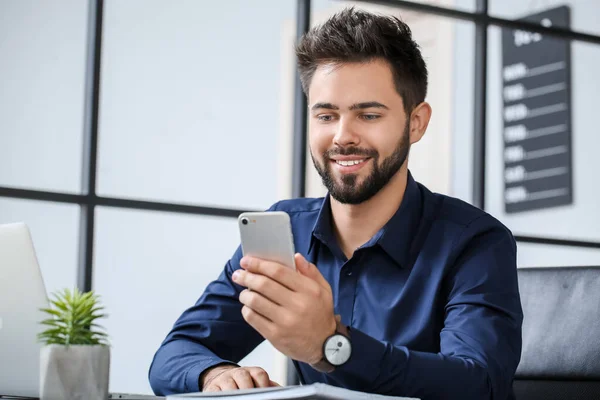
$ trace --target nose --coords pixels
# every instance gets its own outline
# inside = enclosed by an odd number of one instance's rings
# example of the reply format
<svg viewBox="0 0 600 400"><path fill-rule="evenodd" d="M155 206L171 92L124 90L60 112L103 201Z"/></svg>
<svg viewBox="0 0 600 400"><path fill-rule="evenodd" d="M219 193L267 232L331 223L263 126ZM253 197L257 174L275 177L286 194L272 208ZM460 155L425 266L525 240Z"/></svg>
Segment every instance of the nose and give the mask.
<svg viewBox="0 0 600 400"><path fill-rule="evenodd" d="M360 137L355 131L350 121L341 118L338 123L336 128L335 134L333 138L333 143L338 146L343 147L354 145L358 145L360 141Z"/></svg>

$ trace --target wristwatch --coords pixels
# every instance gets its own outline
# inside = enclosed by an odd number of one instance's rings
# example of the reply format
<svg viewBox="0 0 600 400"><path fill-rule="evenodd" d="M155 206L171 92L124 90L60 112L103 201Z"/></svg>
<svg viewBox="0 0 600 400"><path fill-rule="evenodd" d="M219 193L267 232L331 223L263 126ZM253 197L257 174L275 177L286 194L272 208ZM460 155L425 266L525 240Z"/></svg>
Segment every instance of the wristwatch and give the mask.
<svg viewBox="0 0 600 400"><path fill-rule="evenodd" d="M317 364L311 364L311 367L321 372L330 373L334 371L336 367L338 367L346 363L350 358L352 352L352 348L349 329L341 323L341 316L337 315L335 316L336 324L336 331L324 341L323 348L323 357Z"/></svg>

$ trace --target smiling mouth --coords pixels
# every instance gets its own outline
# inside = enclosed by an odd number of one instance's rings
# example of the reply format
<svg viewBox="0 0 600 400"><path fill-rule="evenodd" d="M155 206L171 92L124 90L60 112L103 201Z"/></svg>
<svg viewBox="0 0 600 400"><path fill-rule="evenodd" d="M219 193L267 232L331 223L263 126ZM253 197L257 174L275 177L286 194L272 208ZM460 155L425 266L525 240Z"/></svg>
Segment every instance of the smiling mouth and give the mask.
<svg viewBox="0 0 600 400"><path fill-rule="evenodd" d="M360 164L365 162L366 160L367 162L367 158L363 158L365 159L355 160L332 160L339 165L344 166L352 166Z"/></svg>
<svg viewBox="0 0 600 400"><path fill-rule="evenodd" d="M370 157L366 157L359 159L349 159L344 160L334 159L330 159L330 162L334 165L333 169L339 171L337 172L344 175L349 174L353 174L357 173L365 167L370 159Z"/></svg>

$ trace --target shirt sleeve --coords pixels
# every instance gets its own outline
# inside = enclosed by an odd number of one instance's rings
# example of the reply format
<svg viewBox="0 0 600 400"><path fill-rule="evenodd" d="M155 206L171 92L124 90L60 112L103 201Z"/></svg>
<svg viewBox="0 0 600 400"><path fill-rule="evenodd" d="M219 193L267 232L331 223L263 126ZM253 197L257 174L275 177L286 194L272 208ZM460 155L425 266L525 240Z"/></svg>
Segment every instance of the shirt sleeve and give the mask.
<svg viewBox="0 0 600 400"><path fill-rule="evenodd" d="M241 312L242 306L239 300L239 294L244 288L232 282L231 275L238 268L242 255L241 248L238 248L234 255L227 263L223 271L217 279L209 284L195 305L188 309L180 316L154 356L149 372L150 384L156 395L166 395L176 393L199 392L199 376L207 369L218 364L227 363L235 364L249 353L265 339L243 319Z"/></svg>
<svg viewBox="0 0 600 400"><path fill-rule="evenodd" d="M440 333L440 351L436 353L421 352L377 340L351 327L352 355L348 362L334 371L330 376L343 386L388 395L416 397L422 399L511 399L513 377L520 359L522 341L521 330L523 316L518 288L516 265L516 245L511 233L499 223L487 215L470 223L456 243L454 261L448 269L444 285L440 292L446 300L444 326Z"/></svg>

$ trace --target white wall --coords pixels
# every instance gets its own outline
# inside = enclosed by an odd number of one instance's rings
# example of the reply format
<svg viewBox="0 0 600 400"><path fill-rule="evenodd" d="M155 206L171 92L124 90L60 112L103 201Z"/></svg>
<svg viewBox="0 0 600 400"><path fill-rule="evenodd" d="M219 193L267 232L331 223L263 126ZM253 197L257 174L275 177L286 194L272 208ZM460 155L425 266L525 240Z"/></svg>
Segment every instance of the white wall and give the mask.
<svg viewBox="0 0 600 400"><path fill-rule="evenodd" d="M214 2L150 0L114 1L105 2L99 141L98 193L105 195L242 208L266 208L277 199L275 158L278 129L280 32L282 20L294 16L294 1L261 0L252 8L243 0Z"/></svg>
<svg viewBox="0 0 600 400"><path fill-rule="evenodd" d="M63 191L77 193L81 191L81 166L86 54L87 26L87 1L77 0L62 0L51 2L32 0L0 0L0 185L54 191Z"/></svg>
<svg viewBox="0 0 600 400"><path fill-rule="evenodd" d="M452 124L453 132L452 151L451 195L471 203L473 198L472 194L473 188L473 137L474 127L473 123L474 107L474 59L475 28L473 24L461 23L454 31L455 50L452 62L453 68L453 75L451 79L453 84L453 100L454 108L461 111L455 112ZM466 7L471 5L472 0L457 0L457 7Z"/></svg>
<svg viewBox="0 0 600 400"><path fill-rule="evenodd" d="M596 266L600 265L600 250L595 249L537 244L525 243L517 243L517 259L519 267L549 267Z"/></svg>

